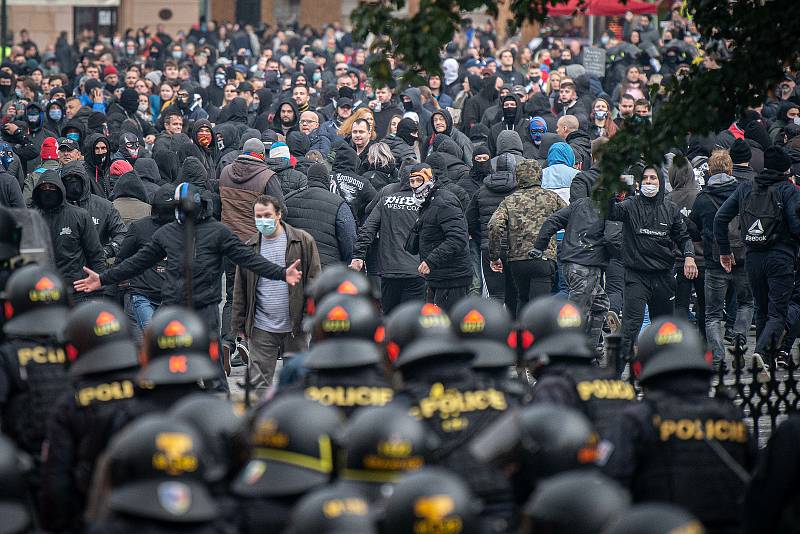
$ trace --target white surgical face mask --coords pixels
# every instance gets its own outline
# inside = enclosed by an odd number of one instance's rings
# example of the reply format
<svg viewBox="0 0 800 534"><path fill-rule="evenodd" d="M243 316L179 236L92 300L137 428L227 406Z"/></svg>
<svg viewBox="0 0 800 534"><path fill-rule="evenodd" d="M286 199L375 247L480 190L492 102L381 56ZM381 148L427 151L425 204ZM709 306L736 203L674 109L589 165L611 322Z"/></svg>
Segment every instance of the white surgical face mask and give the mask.
<svg viewBox="0 0 800 534"><path fill-rule="evenodd" d="M643 184L640 188L641 193L645 196L649 198L655 197L659 190L659 186L655 184Z"/></svg>

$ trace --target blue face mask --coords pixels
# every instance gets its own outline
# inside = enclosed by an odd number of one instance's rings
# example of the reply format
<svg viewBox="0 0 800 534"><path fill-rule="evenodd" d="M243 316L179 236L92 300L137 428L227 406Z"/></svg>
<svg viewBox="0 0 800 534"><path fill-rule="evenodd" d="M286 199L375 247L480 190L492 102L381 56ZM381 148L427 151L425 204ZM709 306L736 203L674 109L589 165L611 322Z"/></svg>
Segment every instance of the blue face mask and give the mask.
<svg viewBox="0 0 800 534"><path fill-rule="evenodd" d="M272 236L275 232L277 228L277 220L270 218L255 218L255 225L259 232L266 236Z"/></svg>
<svg viewBox="0 0 800 534"><path fill-rule="evenodd" d="M75 141L78 142L80 141L80 135L79 133L71 132L69 133L67 133L66 136L67 138Z"/></svg>
<svg viewBox="0 0 800 534"><path fill-rule="evenodd" d="M540 130L530 130L530 136L533 142L537 145L541 144L543 137L544 131Z"/></svg>
<svg viewBox="0 0 800 534"><path fill-rule="evenodd" d="M63 116L62 110L58 108L53 108L49 110L48 114L50 119L54 121L60 121Z"/></svg>

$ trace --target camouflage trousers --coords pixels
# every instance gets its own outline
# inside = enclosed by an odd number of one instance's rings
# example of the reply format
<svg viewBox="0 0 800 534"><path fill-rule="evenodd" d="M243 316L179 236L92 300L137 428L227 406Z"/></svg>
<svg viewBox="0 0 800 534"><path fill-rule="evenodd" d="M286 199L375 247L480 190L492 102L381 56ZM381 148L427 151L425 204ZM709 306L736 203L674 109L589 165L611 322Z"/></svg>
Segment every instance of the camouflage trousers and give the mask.
<svg viewBox="0 0 800 534"><path fill-rule="evenodd" d="M593 266L586 266L565 262L562 267L569 291L568 299L581 307L586 313L587 333L594 344L599 344L601 340L601 332L609 306L609 300L604 290L603 271L601 267Z"/></svg>

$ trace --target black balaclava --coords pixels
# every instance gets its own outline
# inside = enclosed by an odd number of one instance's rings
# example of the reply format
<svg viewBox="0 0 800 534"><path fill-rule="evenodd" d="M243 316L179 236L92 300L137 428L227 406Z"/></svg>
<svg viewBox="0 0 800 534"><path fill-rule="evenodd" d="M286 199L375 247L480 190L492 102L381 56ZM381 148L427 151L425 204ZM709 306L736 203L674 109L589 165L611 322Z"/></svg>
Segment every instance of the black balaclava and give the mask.
<svg viewBox="0 0 800 534"><path fill-rule="evenodd" d="M404 140L408 145L413 146L418 139L418 127L416 122L410 118L404 118L398 123L397 130L397 136Z"/></svg>
<svg viewBox="0 0 800 534"><path fill-rule="evenodd" d="M501 105L505 104L505 102L511 101L515 103L515 107L509 108L503 107L502 112L503 116L503 120L506 124L510 125L514 125L517 114L516 99L512 95L508 95L503 98Z"/></svg>
<svg viewBox="0 0 800 534"><path fill-rule="evenodd" d="M138 107L138 92L132 88L126 87L122 92L119 101L120 106L130 115L132 115L137 111Z"/></svg>
<svg viewBox="0 0 800 534"><path fill-rule="evenodd" d="M119 142L119 149L122 154L129 160L134 160L138 158L141 147L130 149L126 146L129 143L133 143L138 144L139 140L137 136L133 133L129 132L125 132L121 134Z"/></svg>
<svg viewBox="0 0 800 534"><path fill-rule="evenodd" d="M80 199L83 193L84 181L82 177L78 175L73 174L69 175L63 176L62 180L66 193L66 197L69 202L74 202Z"/></svg>
<svg viewBox="0 0 800 534"><path fill-rule="evenodd" d="M473 157L472 159L473 163L471 175L475 178L480 180L492 173L491 158L481 163L474 158L479 155L486 155L491 156L489 149L485 146L476 146L473 152Z"/></svg>

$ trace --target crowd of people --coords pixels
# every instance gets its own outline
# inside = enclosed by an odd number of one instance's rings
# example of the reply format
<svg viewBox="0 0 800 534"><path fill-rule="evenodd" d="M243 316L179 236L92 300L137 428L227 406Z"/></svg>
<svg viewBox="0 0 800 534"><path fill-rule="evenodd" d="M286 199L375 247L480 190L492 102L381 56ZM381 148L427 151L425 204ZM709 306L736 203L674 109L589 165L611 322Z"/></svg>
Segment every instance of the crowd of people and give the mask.
<svg viewBox="0 0 800 534"><path fill-rule="evenodd" d="M419 84L397 86L408 66L390 56L391 79L370 78L369 48L336 23L322 28L202 22L176 35L146 28L100 39L90 28L41 50L24 29L0 67L0 281L4 287L0 368L0 510L0 532L105 533L145 532L564 533L793 533L799 488L794 446L800 420L792 415L758 452L740 409L727 399L708 397L711 378L747 355L768 380L771 366L793 372L792 348L800 330L800 286L796 282L800 215L795 177L800 173L800 76L790 68L762 102L730 118L730 128L707 136L692 135L658 161L632 161L619 173L624 192L598 200L599 166L611 137L650 122L669 81L725 62L725 44L703 42L677 2L663 21L629 13L595 43L607 52L604 77L583 68L584 43L545 29L531 42L499 41L492 23L464 22L444 49L439 72L419 72ZM244 405L230 396L231 367L246 366ZM38 241L35 262L22 244Z"/></svg>

